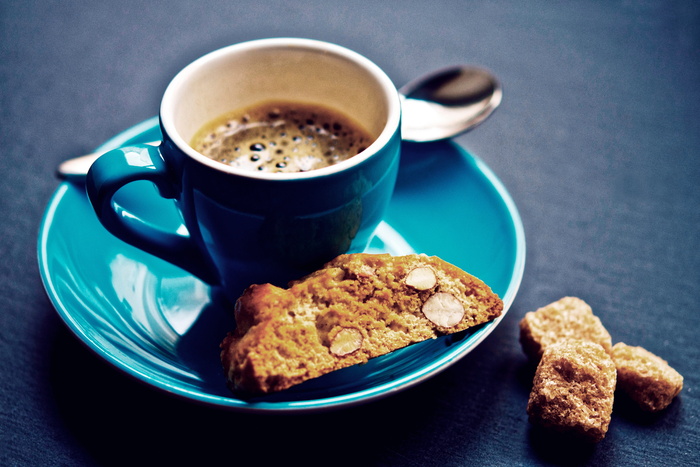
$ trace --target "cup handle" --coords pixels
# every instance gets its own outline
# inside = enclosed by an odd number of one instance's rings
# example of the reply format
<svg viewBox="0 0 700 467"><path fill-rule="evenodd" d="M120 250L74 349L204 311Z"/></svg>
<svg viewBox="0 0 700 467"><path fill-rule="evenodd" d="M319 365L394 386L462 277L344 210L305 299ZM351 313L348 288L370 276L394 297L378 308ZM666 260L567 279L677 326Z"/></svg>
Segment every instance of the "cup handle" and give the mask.
<svg viewBox="0 0 700 467"><path fill-rule="evenodd" d="M119 239L184 269L211 284L219 284L219 279L207 257L189 234L183 235L179 231L167 232L151 223L148 219L143 219L114 202L113 198L119 189L132 182L143 180L153 182L162 198L176 199L179 190L173 180L161 151L161 146L157 147L143 144L131 146L112 150L99 157L92 165L87 175L86 182L87 195L100 221L107 230Z"/></svg>

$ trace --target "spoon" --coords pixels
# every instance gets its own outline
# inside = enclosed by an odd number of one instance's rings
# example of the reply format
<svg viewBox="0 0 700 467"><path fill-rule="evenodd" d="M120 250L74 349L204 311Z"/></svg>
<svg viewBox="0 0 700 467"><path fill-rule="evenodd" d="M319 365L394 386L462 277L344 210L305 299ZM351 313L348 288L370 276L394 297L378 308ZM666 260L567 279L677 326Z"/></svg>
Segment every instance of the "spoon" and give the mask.
<svg viewBox="0 0 700 467"><path fill-rule="evenodd" d="M413 142L430 142L450 138L470 130L486 119L500 104L502 97L501 85L495 76L483 68L463 65L442 69L410 82L399 89L402 103L402 140Z"/></svg>
<svg viewBox="0 0 700 467"><path fill-rule="evenodd" d="M431 142L450 138L470 130L486 119L500 104L502 97L502 91L499 81L487 70L471 66L462 65L442 69L412 81L399 89L402 108L402 140L410 142ZM62 179L79 181L84 178L93 162L102 154L93 153L64 161L57 168L57 176ZM147 144L157 145L157 142Z"/></svg>

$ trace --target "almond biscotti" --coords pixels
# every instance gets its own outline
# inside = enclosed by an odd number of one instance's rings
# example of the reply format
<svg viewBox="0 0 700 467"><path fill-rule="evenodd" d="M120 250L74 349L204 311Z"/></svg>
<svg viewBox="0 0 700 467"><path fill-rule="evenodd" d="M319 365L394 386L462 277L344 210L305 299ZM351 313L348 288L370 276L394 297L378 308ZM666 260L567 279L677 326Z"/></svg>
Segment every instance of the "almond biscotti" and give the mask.
<svg viewBox="0 0 700 467"><path fill-rule="evenodd" d="M237 328L222 341L221 359L230 388L253 393L267 393L282 390L315 377L368 360L421 341L456 332L487 322L501 315L504 303L483 281L440 259L423 255L411 255L396 257L390 255L350 254L337 257L319 270L283 289L269 284L251 285L236 302L235 313Z"/></svg>

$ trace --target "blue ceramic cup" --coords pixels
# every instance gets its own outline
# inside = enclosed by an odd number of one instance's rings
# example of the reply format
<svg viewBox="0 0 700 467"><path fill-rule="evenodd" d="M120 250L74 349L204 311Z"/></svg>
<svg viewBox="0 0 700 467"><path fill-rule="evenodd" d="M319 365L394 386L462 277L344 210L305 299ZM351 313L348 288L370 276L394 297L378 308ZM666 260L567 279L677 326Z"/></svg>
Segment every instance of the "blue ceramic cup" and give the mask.
<svg viewBox="0 0 700 467"><path fill-rule="evenodd" d="M307 274L341 253L365 250L390 201L398 169L400 146L400 102L397 90L383 71L365 57L337 45L307 39L277 38L245 42L221 49L197 59L175 76L164 93L159 114L163 139L158 147L146 145L121 148L105 153L92 166L87 176L87 193L100 221L110 232L122 240L186 270L213 285L222 286L229 297L235 299L246 285L265 282L281 285ZM324 168L298 173L259 173L229 166L200 154L188 144L198 129L221 115L268 100L299 101L333 108L359 122L374 138L374 142L358 155ZM182 226L172 231L164 231L153 219L143 218L116 203L115 192L129 183L144 180L154 183L163 198L172 198L183 218Z"/></svg>

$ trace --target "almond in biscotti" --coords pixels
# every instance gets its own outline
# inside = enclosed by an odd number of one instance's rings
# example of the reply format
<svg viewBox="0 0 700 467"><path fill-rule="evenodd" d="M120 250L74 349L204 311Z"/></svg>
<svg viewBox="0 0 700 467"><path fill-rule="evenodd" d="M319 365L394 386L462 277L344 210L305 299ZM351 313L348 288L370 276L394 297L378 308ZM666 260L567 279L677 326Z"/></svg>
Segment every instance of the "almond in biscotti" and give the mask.
<svg viewBox="0 0 700 467"><path fill-rule="evenodd" d="M431 322L440 327L451 328L461 322L465 312L463 304L454 296L447 293L439 292L429 297L423 305L422 309L423 313Z"/></svg>
<svg viewBox="0 0 700 467"><path fill-rule="evenodd" d="M406 277L405 282L408 286L415 288L417 290L431 290L437 283L437 278L433 270L429 267L422 266L411 270Z"/></svg>
<svg viewBox="0 0 700 467"><path fill-rule="evenodd" d="M336 334L332 337L329 348L332 353L337 356L344 356L352 353L360 349L362 345L363 339L361 331L356 328L340 328Z"/></svg>
<svg viewBox="0 0 700 467"><path fill-rule="evenodd" d="M283 390L305 381L351 365L357 364L418 342L467 329L489 321L501 315L504 303L481 280L438 258L424 255L411 255L396 257L390 255L351 254L339 256L314 273L292 283L285 289L268 284L250 286L238 300L236 306L237 329L222 341L221 358L231 389L255 393L266 393Z"/></svg>

